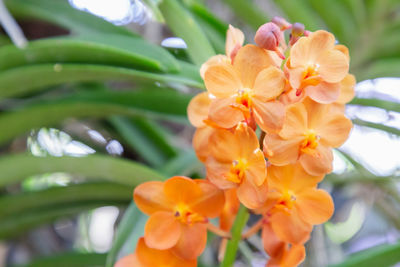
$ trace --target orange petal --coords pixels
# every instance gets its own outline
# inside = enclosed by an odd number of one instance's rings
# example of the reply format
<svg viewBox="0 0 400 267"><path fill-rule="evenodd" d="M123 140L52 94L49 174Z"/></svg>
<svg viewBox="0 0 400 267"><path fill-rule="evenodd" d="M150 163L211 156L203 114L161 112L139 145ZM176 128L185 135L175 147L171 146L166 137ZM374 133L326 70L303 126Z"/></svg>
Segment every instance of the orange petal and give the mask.
<svg viewBox="0 0 400 267"><path fill-rule="evenodd" d="M202 195L200 198L194 199L190 205L192 211L202 215L209 218L213 218L219 216L224 206L225 199L224 192L218 188L214 185L207 181L198 179L196 182L200 187L202 191Z"/></svg>
<svg viewBox="0 0 400 267"><path fill-rule="evenodd" d="M283 241L288 242L294 244L301 244L308 240L312 229L312 225L307 223L300 219L297 213L296 209L292 209L291 213L283 212L278 212L274 213L271 217L271 225L273 230L279 238Z"/></svg>
<svg viewBox="0 0 400 267"><path fill-rule="evenodd" d="M267 199L268 189L267 184L267 180L265 180L263 184L261 186L257 186L247 179L244 179L244 180L237 189L237 195L240 202L245 206L250 209L256 209L261 207L266 200Z"/></svg>
<svg viewBox="0 0 400 267"><path fill-rule="evenodd" d="M313 225L320 224L325 222L332 216L334 209L334 204L332 199L330 195L325 191L320 189L313 188L309 188L301 192L301 193L296 195L295 207L298 209L299 216L305 221Z"/></svg>
<svg viewBox="0 0 400 267"><path fill-rule="evenodd" d="M318 126L315 130L321 138L320 142L324 145L335 148L341 146L347 139L349 135L350 131L352 127L352 122L341 113L340 113L327 117L325 121Z"/></svg>
<svg viewBox="0 0 400 267"><path fill-rule="evenodd" d="M160 211L152 214L146 223L144 231L144 236L146 244L148 247L161 250L168 249L176 245L181 235L182 230L181 223L175 219L173 213Z"/></svg>
<svg viewBox="0 0 400 267"><path fill-rule="evenodd" d="M238 143L237 135L228 130L220 129L221 130L216 130L210 138L209 143L210 149L210 153L217 161L222 162L230 163L234 160L241 156L241 150L240 143Z"/></svg>
<svg viewBox="0 0 400 267"><path fill-rule="evenodd" d="M163 182L155 181L151 181L149 182L143 183L136 187L134 191L134 200L139 209L144 213L148 215L158 211L172 211L172 204L166 197L163 190L164 184Z"/></svg>
<svg viewBox="0 0 400 267"><path fill-rule="evenodd" d="M252 155L256 152L254 151L259 148L259 142L256 134L253 129L249 127L244 123L240 123L236 128L234 133L234 137L236 138L235 143L240 149L240 156L244 157ZM226 147L232 148L233 144L234 143L226 143Z"/></svg>
<svg viewBox="0 0 400 267"><path fill-rule="evenodd" d="M349 68L349 63L346 57L342 52L335 50L324 51L319 57L317 61L319 65L318 73L322 76L323 80L329 83L334 83L339 82L348 74Z"/></svg>
<svg viewBox="0 0 400 267"><path fill-rule="evenodd" d="M136 254L130 254L122 258L115 263L114 267L146 267L138 261L140 260L138 259Z"/></svg>
<svg viewBox="0 0 400 267"><path fill-rule="evenodd" d="M344 45L338 44L340 45L335 45L334 49L335 49L343 53L346 57L348 61L350 60L349 51L349 49Z"/></svg>
<svg viewBox="0 0 400 267"><path fill-rule="evenodd" d="M233 188L237 187L237 184L228 180L227 180L225 175L230 172L230 170L232 162L222 163L218 161L214 158L209 156L206 162L207 178L214 184L219 188L224 190Z"/></svg>
<svg viewBox="0 0 400 267"><path fill-rule="evenodd" d="M332 170L332 164L333 158L332 149L328 147L326 147L321 144L317 146L316 151L314 154L303 154L301 155L299 160L305 171L312 175L317 176L327 174L331 172Z"/></svg>
<svg viewBox="0 0 400 267"><path fill-rule="evenodd" d="M204 250L206 245L207 239L207 229L206 224L197 223L192 225L182 225L182 232L181 236L176 245L172 248L172 252L177 256L183 259L188 260L196 259Z"/></svg>
<svg viewBox="0 0 400 267"><path fill-rule="evenodd" d="M332 83L322 82L315 86L307 86L306 89L306 95L308 96L315 101L319 103L325 104L329 104L332 103L338 99L340 94L340 83Z"/></svg>
<svg viewBox="0 0 400 267"><path fill-rule="evenodd" d="M180 203L184 203L186 204L191 203L192 200L201 197L202 193L201 189L195 181L189 178L181 176L175 176L165 181L164 186L164 193L168 199L172 202L177 204Z"/></svg>
<svg viewBox="0 0 400 267"><path fill-rule="evenodd" d="M279 131L282 127L284 123L285 111L285 106L281 102L277 101L262 102L257 99L253 99L254 113L254 117L257 123L261 129L267 132L272 133Z"/></svg>
<svg viewBox="0 0 400 267"><path fill-rule="evenodd" d="M245 177L257 186L260 186L265 182L267 173L266 162L262 151L258 148L257 148L253 154L248 157L248 166L245 171Z"/></svg>
<svg viewBox="0 0 400 267"><path fill-rule="evenodd" d="M237 191L236 187L231 189L227 190L224 191L225 197L225 202L223 210L220 216L219 224L221 229L229 232L234 222L236 215L238 212L240 205L240 203L237 197Z"/></svg>
<svg viewBox="0 0 400 267"><path fill-rule="evenodd" d="M236 102L236 97L231 97L227 98L214 99L211 103L209 113L209 118L219 126L223 128L231 128L237 125L237 124L245 119L242 111L236 108L232 107Z"/></svg>
<svg viewBox="0 0 400 267"><path fill-rule="evenodd" d="M209 140L210 136L214 133L215 129L211 127L207 126L199 128L194 132L193 139L192 141L194 150L195 150L197 156L201 162L205 162L209 154Z"/></svg>
<svg viewBox="0 0 400 267"><path fill-rule="evenodd" d="M279 137L280 136L285 139L290 139L298 137L303 135L307 130L307 111L305 107L302 103L297 103L289 106L286 110L285 120L282 129L279 133Z"/></svg>
<svg viewBox="0 0 400 267"><path fill-rule="evenodd" d="M273 166L268 167L268 179L269 187L282 191L286 190L290 190L294 192L300 192L306 188L313 188L323 179L324 175L317 176L313 176L307 173L299 163L298 163L281 166Z"/></svg>
<svg viewBox="0 0 400 267"><path fill-rule="evenodd" d="M308 129L314 129L318 128L319 125L323 124L327 117L331 115L330 105L327 105L316 102L309 98L305 98L307 99L304 99L303 104L306 109L307 118L308 124Z"/></svg>
<svg viewBox="0 0 400 267"><path fill-rule="evenodd" d="M349 74L340 82L341 89L340 90L340 94L336 102L341 104L345 104L349 102L354 98L355 94L354 88L356 83L355 75Z"/></svg>
<svg viewBox="0 0 400 267"><path fill-rule="evenodd" d="M187 110L188 118L192 125L196 127L202 127L206 124L204 124L204 120L208 118L208 113L211 100L209 97L207 92L203 92L195 96L190 102L187 108Z"/></svg>
<svg viewBox="0 0 400 267"><path fill-rule="evenodd" d="M285 86L286 80L282 71L274 66L268 68L261 71L257 76L253 87L254 91L254 97L264 102L270 100L275 99L282 93Z"/></svg>
<svg viewBox="0 0 400 267"><path fill-rule="evenodd" d="M264 153L268 160L271 164L280 166L290 164L296 162L299 154L299 147L302 140L301 138L295 138L287 140L282 139L281 137L275 134L268 134L264 139Z"/></svg>
<svg viewBox="0 0 400 267"><path fill-rule="evenodd" d="M236 91L242 88L242 86L240 82L239 75L235 70L230 64L221 64L217 65L213 65L208 68L205 73L204 78L205 85L209 93L210 93L218 98L228 97L236 93Z"/></svg>
<svg viewBox="0 0 400 267"><path fill-rule="evenodd" d="M238 49L243 46L244 40L244 36L243 32L239 29L236 28L231 25L229 25L226 36L225 51L226 55L231 58L232 54L233 53L237 52Z"/></svg>
<svg viewBox="0 0 400 267"><path fill-rule="evenodd" d="M297 266L304 261L306 255L305 248L303 245L293 245L284 255L281 261L281 267L288 267Z"/></svg>
<svg viewBox="0 0 400 267"><path fill-rule="evenodd" d="M231 62L230 58L225 55L215 55L210 58L204 63L202 65L200 69L200 75L203 80L204 80L204 75L208 68L214 65L225 64L231 64Z"/></svg>
<svg viewBox="0 0 400 267"><path fill-rule="evenodd" d="M279 239L276 235L272 228L270 223L266 223L263 225L262 232L262 238L264 249L268 254L271 257L279 257L284 251L286 247L286 243Z"/></svg>
<svg viewBox="0 0 400 267"><path fill-rule="evenodd" d="M241 77L241 81L244 88L253 88L254 83L259 72L264 69L275 64L274 60L272 58L269 53L268 53L263 49L253 45L248 44L241 48L238 53L234 61L234 67Z"/></svg>
<svg viewBox="0 0 400 267"><path fill-rule="evenodd" d="M197 267L197 260L185 260L180 258L176 256L169 250L160 250L154 249L147 247L144 241L144 238L140 238L137 245L136 251L137 257L144 266L136 265L129 265L129 267L148 267L165 266L166 262L168 267L183 267L181 266L190 267Z"/></svg>

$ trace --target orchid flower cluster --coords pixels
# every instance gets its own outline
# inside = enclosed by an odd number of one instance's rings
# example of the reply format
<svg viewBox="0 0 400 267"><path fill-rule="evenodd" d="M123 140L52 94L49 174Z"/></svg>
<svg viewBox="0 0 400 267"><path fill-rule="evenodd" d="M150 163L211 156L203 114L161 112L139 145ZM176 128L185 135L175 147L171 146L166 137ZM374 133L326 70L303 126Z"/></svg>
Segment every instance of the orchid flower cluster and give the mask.
<svg viewBox="0 0 400 267"><path fill-rule="evenodd" d="M233 223L241 204L261 218L241 236L246 238L261 231L264 248L269 256L266 266L297 266L305 259L304 243L309 239L313 226L327 221L333 214L334 206L331 196L325 191L317 187L326 174L331 172L333 158L332 149L341 146L347 138L353 124L344 114L344 105L354 97L355 77L349 73L349 53L345 46L335 44L335 38L331 33L321 30L309 33L300 23L291 24L278 17L258 28L255 37L255 45L250 44L244 45L244 34L238 29L228 26L225 54L212 57L201 66L200 73L208 90L194 97L188 107L188 119L197 128L193 140L193 145L199 159L206 166L206 179L192 179L180 176L173 177L163 182L154 181L141 184L134 191L134 200L140 210L150 216L145 226L144 236L139 240L135 253L121 259L115 266L149 266L197 266L197 259L206 247L207 231L212 231L222 237L219 250L219 260L223 258ZM219 227L209 221L213 218L219 218ZM289 31L289 42L285 41L285 31Z"/></svg>

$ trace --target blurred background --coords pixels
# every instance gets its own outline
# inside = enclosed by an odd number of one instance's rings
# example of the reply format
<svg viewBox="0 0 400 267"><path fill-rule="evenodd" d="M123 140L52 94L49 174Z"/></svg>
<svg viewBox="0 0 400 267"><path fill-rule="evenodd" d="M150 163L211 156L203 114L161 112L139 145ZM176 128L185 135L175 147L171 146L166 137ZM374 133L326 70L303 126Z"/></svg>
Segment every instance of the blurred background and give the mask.
<svg viewBox="0 0 400 267"><path fill-rule="evenodd" d="M307 259L301 266L392 266L400 261L400 172L400 0L262 0L250 1L228 0L7 0L0 2L0 21L3 26L0 41L0 266L112 266L116 259L133 251L138 237L142 235L146 216L140 213L131 201L134 186L144 181L178 174L201 178L205 172L191 148L191 139L194 129L186 120L186 106L192 96L204 88L198 73L200 64L215 53L224 54L225 34L228 24L243 29L250 44L257 28L275 16L281 16L292 22L302 22L309 31L324 29L333 32L339 42L349 47L351 56L351 72L357 77L356 96L345 111L355 124L347 143L335 151L334 170L320 186L333 194L336 209L333 218L325 224L315 227L311 239L307 244ZM267 258L258 235L240 245L237 266L264 266ZM217 237L209 236L210 244L199 262L199 266L216 266Z"/></svg>

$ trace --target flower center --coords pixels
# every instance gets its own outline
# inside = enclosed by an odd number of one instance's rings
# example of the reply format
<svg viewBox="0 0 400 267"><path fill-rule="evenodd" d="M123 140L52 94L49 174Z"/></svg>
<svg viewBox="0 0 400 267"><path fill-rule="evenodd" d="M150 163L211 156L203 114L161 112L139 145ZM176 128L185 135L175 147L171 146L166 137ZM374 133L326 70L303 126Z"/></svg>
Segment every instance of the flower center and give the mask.
<svg viewBox="0 0 400 267"><path fill-rule="evenodd" d="M308 130L304 135L306 136L300 145L300 151L304 153L310 154L314 153L315 149L318 145L318 142L320 138L316 133L314 130Z"/></svg>
<svg viewBox="0 0 400 267"><path fill-rule="evenodd" d="M248 164L246 159L238 159L240 160L235 160L233 161L231 166L230 171L228 174L227 180L228 180L235 183L240 184L243 180L245 176L245 171L247 168L247 166Z"/></svg>
<svg viewBox="0 0 400 267"><path fill-rule="evenodd" d="M179 203L175 208L174 215L176 219L182 223L186 224L191 225L195 223L204 223L209 222L207 218L191 211L187 205L183 203Z"/></svg>
<svg viewBox="0 0 400 267"><path fill-rule="evenodd" d="M288 211L291 210L293 206L296 199L296 198L293 192L289 190L288 190L284 192L277 202L276 207L276 208L286 210L284 211Z"/></svg>
<svg viewBox="0 0 400 267"><path fill-rule="evenodd" d="M253 92L251 89L247 88L242 88L244 89L239 89L237 94L236 101L237 104L240 104L246 107L246 108L250 108L252 103L251 102L251 98L253 94Z"/></svg>
<svg viewBox="0 0 400 267"><path fill-rule="evenodd" d="M300 85L296 92L296 96L299 96L302 92L305 87L310 86L315 86L319 84L322 81L320 76L318 72L319 66L319 64L309 64L307 68L302 74L301 80L302 80Z"/></svg>

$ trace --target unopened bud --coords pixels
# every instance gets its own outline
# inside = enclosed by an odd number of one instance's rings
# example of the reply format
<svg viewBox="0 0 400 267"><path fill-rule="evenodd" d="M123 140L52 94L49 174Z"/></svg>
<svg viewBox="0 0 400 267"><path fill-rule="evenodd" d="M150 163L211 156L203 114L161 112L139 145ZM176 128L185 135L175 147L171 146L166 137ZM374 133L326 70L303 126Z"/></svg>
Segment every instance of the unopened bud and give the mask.
<svg viewBox="0 0 400 267"><path fill-rule="evenodd" d="M278 46L279 46L281 39L281 31L279 27L275 24L270 22L269 23L263 24L257 31L254 39L257 45L262 48L273 51L275 51Z"/></svg>
<svg viewBox="0 0 400 267"><path fill-rule="evenodd" d="M292 30L290 36L289 44L292 46L296 43L299 38L304 35L305 30L305 26L303 24L299 23L294 23L292 26Z"/></svg>
<svg viewBox="0 0 400 267"><path fill-rule="evenodd" d="M278 16L276 16L270 21L273 22L275 24L283 31L292 27L292 25L283 18Z"/></svg>

